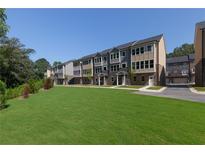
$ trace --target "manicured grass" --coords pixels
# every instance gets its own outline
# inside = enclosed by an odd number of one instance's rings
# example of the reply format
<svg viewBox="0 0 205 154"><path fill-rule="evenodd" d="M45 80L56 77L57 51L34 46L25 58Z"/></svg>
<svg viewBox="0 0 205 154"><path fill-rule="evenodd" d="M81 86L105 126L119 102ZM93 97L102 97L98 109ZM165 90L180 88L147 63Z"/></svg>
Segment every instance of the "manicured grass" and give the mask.
<svg viewBox="0 0 205 154"><path fill-rule="evenodd" d="M194 103L186 101L178 100L156 97L136 95L126 90L87 88L56 87L48 91L41 91L40 93L33 95L28 99L24 100L20 99L14 99L7 102L10 106L6 109L0 111L0 144L205 144L205 104L201 103Z"/></svg>
<svg viewBox="0 0 205 154"><path fill-rule="evenodd" d="M127 86L119 86L119 88L131 88L138 89L144 87L140 85L129 85Z"/></svg>
<svg viewBox="0 0 205 154"><path fill-rule="evenodd" d="M205 92L205 87L193 87L198 91L200 91Z"/></svg>
<svg viewBox="0 0 205 154"><path fill-rule="evenodd" d="M161 86L152 86L146 89L153 90L159 90L164 87Z"/></svg>

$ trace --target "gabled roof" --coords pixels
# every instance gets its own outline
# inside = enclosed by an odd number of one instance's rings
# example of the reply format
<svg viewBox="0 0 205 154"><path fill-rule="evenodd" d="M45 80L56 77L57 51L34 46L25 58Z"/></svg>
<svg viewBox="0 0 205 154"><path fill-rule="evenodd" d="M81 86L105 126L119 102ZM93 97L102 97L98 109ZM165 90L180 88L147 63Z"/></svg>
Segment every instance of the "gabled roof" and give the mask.
<svg viewBox="0 0 205 154"><path fill-rule="evenodd" d="M137 42L136 41L132 41L124 44L119 45L116 47L114 48L120 49L127 48L133 45L133 43Z"/></svg>
<svg viewBox="0 0 205 154"><path fill-rule="evenodd" d="M168 63L166 64L176 63L187 62L191 60L194 60L194 56L195 58L194 54L189 54L189 57L188 55L186 56L175 57L167 58L166 62Z"/></svg>
<svg viewBox="0 0 205 154"><path fill-rule="evenodd" d="M88 59L96 56L98 54L96 53L92 53L94 54L90 54L80 58L82 60Z"/></svg>
<svg viewBox="0 0 205 154"><path fill-rule="evenodd" d="M161 35L158 35L144 39L137 41L133 43L133 47L135 45L144 43L154 41L160 41L160 40L163 36L163 34L159 34Z"/></svg>

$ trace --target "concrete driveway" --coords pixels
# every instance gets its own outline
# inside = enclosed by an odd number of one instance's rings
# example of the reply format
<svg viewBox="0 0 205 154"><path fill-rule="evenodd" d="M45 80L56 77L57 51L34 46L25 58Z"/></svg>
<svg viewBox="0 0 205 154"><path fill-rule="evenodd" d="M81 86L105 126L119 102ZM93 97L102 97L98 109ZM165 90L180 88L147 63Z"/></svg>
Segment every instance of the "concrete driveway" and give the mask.
<svg viewBox="0 0 205 154"><path fill-rule="evenodd" d="M191 92L188 87L189 86L170 86L162 92L158 93L148 92L144 92L138 91L140 92L134 92L137 94L147 95L156 96L164 97L173 98L179 99L192 101L196 102L200 102L205 103L205 95L196 94Z"/></svg>

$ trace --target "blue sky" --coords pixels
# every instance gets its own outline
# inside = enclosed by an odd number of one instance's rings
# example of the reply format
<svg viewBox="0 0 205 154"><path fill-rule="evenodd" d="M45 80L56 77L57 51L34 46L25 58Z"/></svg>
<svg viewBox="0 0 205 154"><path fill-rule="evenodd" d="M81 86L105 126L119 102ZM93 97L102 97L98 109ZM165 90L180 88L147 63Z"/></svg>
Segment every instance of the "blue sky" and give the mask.
<svg viewBox="0 0 205 154"><path fill-rule="evenodd" d="M194 31L195 23L201 21L205 20L205 9L7 9L7 14L8 18L7 22L10 27L10 31L7 36L20 38L21 42L25 44L27 47L35 49L36 53L30 57L34 60L44 57L45 58L52 63L57 60L62 62L73 59L121 44L130 41L142 39L163 33L165 37L167 51L170 52L176 47L184 43L192 43L194 39Z"/></svg>

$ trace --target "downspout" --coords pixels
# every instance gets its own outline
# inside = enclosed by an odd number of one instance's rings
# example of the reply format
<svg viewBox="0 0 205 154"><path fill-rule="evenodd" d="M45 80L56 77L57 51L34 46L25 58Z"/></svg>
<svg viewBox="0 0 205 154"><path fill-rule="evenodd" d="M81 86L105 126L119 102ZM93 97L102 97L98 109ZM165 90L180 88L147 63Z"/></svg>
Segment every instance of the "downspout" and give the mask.
<svg viewBox="0 0 205 154"><path fill-rule="evenodd" d="M189 74L188 78L190 83L191 77L191 72L190 68L191 70L190 62L191 64L190 57L191 56L187 55L188 59L188 63L189 73L187 74Z"/></svg>
<svg viewBox="0 0 205 154"><path fill-rule="evenodd" d="M204 58L205 60L204 55L204 27L202 30L202 86L205 86L204 77L204 72L205 74L204 69L204 64L205 66Z"/></svg>
<svg viewBox="0 0 205 154"><path fill-rule="evenodd" d="M159 43L156 41L157 52L156 55L157 60L156 65L156 71L157 77L156 75L157 79L157 85L159 85Z"/></svg>

